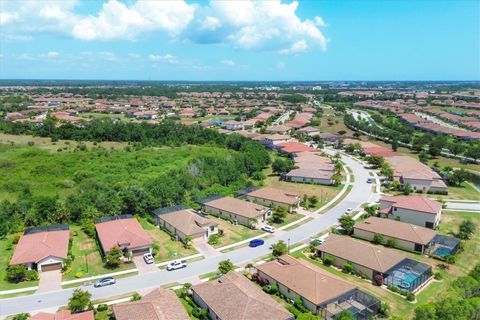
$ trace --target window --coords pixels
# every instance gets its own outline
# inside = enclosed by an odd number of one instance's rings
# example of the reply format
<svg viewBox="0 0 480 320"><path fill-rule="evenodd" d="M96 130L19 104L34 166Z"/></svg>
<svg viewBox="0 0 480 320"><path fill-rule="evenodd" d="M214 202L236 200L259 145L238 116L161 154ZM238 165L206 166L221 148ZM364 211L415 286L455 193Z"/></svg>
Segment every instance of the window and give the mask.
<svg viewBox="0 0 480 320"><path fill-rule="evenodd" d="M215 226L210 226L210 231L214 232L213 231L215 230Z"/></svg>
<svg viewBox="0 0 480 320"><path fill-rule="evenodd" d="M434 226L433 222L427 222L429 221L425 222L425 227L433 229L434 227Z"/></svg>

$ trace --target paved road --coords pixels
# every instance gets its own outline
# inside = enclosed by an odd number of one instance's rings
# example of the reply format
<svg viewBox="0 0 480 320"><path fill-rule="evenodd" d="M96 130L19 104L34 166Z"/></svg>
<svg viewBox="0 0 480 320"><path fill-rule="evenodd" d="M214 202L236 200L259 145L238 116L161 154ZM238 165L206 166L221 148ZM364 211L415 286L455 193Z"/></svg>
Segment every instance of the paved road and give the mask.
<svg viewBox="0 0 480 320"><path fill-rule="evenodd" d="M273 122L272 125L277 125L284 122L289 119L291 113L295 111L289 110L288 110Z"/></svg>
<svg viewBox="0 0 480 320"><path fill-rule="evenodd" d="M212 256L191 264L187 268L170 272L163 270L156 272L147 273L118 280L116 285L97 289L90 287L84 288L92 293L92 299L107 298L139 290L157 287L169 283L187 281L192 278L217 270L219 261L229 259L237 265L245 265L254 259L270 254L269 246L277 241L282 240L292 245L304 241L336 224L339 217L349 208L355 209L365 202L377 200L378 194L373 193L370 185L365 182L369 179L368 171L363 166L350 158L344 157L342 159L353 171L355 175L355 180L352 191L347 195L341 203L317 218L292 230L284 232L266 240L265 245L255 248L244 247L218 256ZM64 290L0 300L0 315L8 315L23 312L31 312L66 305L74 289L64 289Z"/></svg>
<svg viewBox="0 0 480 320"><path fill-rule="evenodd" d="M456 202L446 201L447 209L452 210L461 210L476 211L480 211L480 201L462 202Z"/></svg>

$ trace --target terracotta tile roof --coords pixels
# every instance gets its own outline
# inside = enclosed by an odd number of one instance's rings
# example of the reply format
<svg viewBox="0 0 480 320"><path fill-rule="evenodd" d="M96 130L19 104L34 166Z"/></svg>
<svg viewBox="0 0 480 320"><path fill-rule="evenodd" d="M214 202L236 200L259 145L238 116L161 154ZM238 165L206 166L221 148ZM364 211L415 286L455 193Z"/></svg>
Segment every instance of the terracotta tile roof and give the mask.
<svg viewBox="0 0 480 320"><path fill-rule="evenodd" d="M291 141L292 142L286 142L278 144L277 143L277 147L281 148L283 152L290 153L311 152L317 151L315 149L304 144L303 143Z"/></svg>
<svg viewBox="0 0 480 320"><path fill-rule="evenodd" d="M442 208L442 204L440 202L423 197L419 196L381 196L380 201L391 203L391 206L394 207L416 211L424 212L433 214L437 214Z"/></svg>
<svg viewBox="0 0 480 320"><path fill-rule="evenodd" d="M286 176L291 177L301 177L319 179L331 179L333 175L333 172L315 169L294 169L292 170L286 174Z"/></svg>
<svg viewBox="0 0 480 320"><path fill-rule="evenodd" d="M318 305L356 289L356 287L348 282L331 277L327 272L307 262L300 259L296 259L290 256L282 256L276 260L258 266L257 269L303 297L314 304Z"/></svg>
<svg viewBox="0 0 480 320"><path fill-rule="evenodd" d="M249 202L230 197L224 197L217 199L206 202L205 205L224 211L248 218L256 218L262 215L270 209L267 207Z"/></svg>
<svg viewBox="0 0 480 320"><path fill-rule="evenodd" d="M283 306L274 300L243 275L234 272L230 272L216 280L207 282L191 287L195 294L199 296L220 319L229 320L275 319L280 320L293 319L293 315L283 308Z"/></svg>
<svg viewBox="0 0 480 320"><path fill-rule="evenodd" d="M293 205L297 203L300 199L300 194L282 190L280 189L265 187L267 188L261 188L253 191L247 194L249 196L268 200L286 204Z"/></svg>
<svg viewBox="0 0 480 320"><path fill-rule="evenodd" d="M94 320L94 312L92 311L88 311L80 313L70 314L72 313L68 310L61 310L54 314L42 312L35 315L29 318L29 320Z"/></svg>
<svg viewBox="0 0 480 320"><path fill-rule="evenodd" d="M317 249L327 254L335 256L379 272L386 272L397 264L406 259L406 256L394 250L382 247L376 246L363 242L351 239L350 237L333 235L333 234L327 238L325 243L317 247Z"/></svg>
<svg viewBox="0 0 480 320"><path fill-rule="evenodd" d="M68 246L70 234L68 230L61 230L59 231L48 231L35 233L24 235L20 238L15 250L14 254L9 264L17 264L36 263L50 256L66 259L68 254Z"/></svg>
<svg viewBox="0 0 480 320"><path fill-rule="evenodd" d="M283 125L274 125L276 126L271 126L266 128L266 131L269 132L286 132L292 129L291 128L291 127Z"/></svg>
<svg viewBox="0 0 480 320"><path fill-rule="evenodd" d="M206 231L200 226L207 226L216 225L218 224L205 217L200 216L199 214L195 213L190 210L181 210L159 215L158 218L165 221L172 226L181 232L186 235L194 235L199 233L203 233Z"/></svg>
<svg viewBox="0 0 480 320"><path fill-rule="evenodd" d="M438 234L434 230L403 222L390 219L371 217L364 221L356 223L354 227L356 229L362 230L374 233L377 233L390 238L394 238L408 241L424 245L426 245Z"/></svg>
<svg viewBox="0 0 480 320"><path fill-rule="evenodd" d="M103 249L106 253L115 246L126 246L129 248L134 248L144 246L148 246L152 244L152 241L150 237L143 229L139 223L135 218L127 218L125 219L121 219L98 223L95 226L100 241Z"/></svg>
<svg viewBox="0 0 480 320"><path fill-rule="evenodd" d="M131 320L135 319L150 320L188 320L190 319L183 306L173 291L160 288L147 294L140 301L131 302L115 305L113 306L113 310L116 320Z"/></svg>
<svg viewBox="0 0 480 320"><path fill-rule="evenodd" d="M419 179L431 180L436 179L442 179L439 175L429 167L425 165L419 161L413 158L406 156L393 156L385 159L392 167L394 171L394 176L402 176L406 178Z"/></svg>

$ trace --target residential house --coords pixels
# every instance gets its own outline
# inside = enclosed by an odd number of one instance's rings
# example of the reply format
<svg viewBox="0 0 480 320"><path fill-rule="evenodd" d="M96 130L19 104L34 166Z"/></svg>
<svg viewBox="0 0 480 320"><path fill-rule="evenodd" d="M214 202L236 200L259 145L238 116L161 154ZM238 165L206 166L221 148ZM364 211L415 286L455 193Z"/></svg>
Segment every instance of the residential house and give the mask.
<svg viewBox="0 0 480 320"><path fill-rule="evenodd" d="M273 126L267 127L266 130L268 133L281 134L286 134L292 129L290 126L282 125L275 125Z"/></svg>
<svg viewBox="0 0 480 320"><path fill-rule="evenodd" d="M334 174L333 172L313 169L304 169L300 168L298 169L294 169L288 172L285 176L285 180L293 182L308 183L316 184L329 185L333 183L332 178Z"/></svg>
<svg viewBox="0 0 480 320"><path fill-rule="evenodd" d="M223 125L226 130L234 130L232 131L240 130L244 130L244 126L243 122L234 120L230 120L225 122L224 121Z"/></svg>
<svg viewBox="0 0 480 320"><path fill-rule="evenodd" d="M202 205L205 212L222 218L230 221L235 224L240 224L249 227L256 227L265 222L271 216L272 212L270 208L261 205L246 201L230 197L214 196L210 196L199 201Z"/></svg>
<svg viewBox="0 0 480 320"><path fill-rule="evenodd" d="M218 279L192 286L193 295L193 299L199 307L206 310L210 319L221 320L241 320L264 319L287 320L293 320L294 316L289 312L280 304L244 276L238 273L233 272L229 272Z"/></svg>
<svg viewBox="0 0 480 320"><path fill-rule="evenodd" d="M30 320L94 320L94 311L88 311L77 313L72 314L71 311L67 310L60 310L59 312L53 313L40 312L28 318Z"/></svg>
<svg viewBox="0 0 480 320"><path fill-rule="evenodd" d="M25 265L29 270L34 269L41 271L61 270L64 264L64 260L68 258L68 250L70 234L68 225L56 225L45 227L38 227L27 229L20 238L17 244L12 258L9 265Z"/></svg>
<svg viewBox="0 0 480 320"><path fill-rule="evenodd" d="M431 278L432 270L431 266L417 261L409 259L403 254L393 249L378 246L344 236L332 235L327 238L325 242L317 247L317 255L324 260L328 257L333 258L333 265L342 268L349 264L356 273L362 275L378 284L393 285L404 290L413 291L422 286L427 280Z"/></svg>
<svg viewBox="0 0 480 320"><path fill-rule="evenodd" d="M218 224L207 217L196 212L184 206L179 205L171 207L157 209L153 211L153 214L156 219L157 225L167 230L178 239L186 243L187 236L193 240L198 239L208 239L210 235L218 233Z"/></svg>
<svg viewBox="0 0 480 320"><path fill-rule="evenodd" d="M419 196L382 196L380 199L380 207L379 214L387 218L400 220L400 221L432 229L437 228L441 218L442 209L442 205L440 202Z"/></svg>
<svg viewBox="0 0 480 320"><path fill-rule="evenodd" d="M383 218L371 217L362 222L357 222L354 226L354 236L360 238L371 241L374 240L375 235L381 235L383 244L387 243L388 239L394 239L397 248L424 253L426 249L432 241L437 236L437 232L431 229L408 223Z"/></svg>
<svg viewBox="0 0 480 320"><path fill-rule="evenodd" d="M279 189L266 187L254 190L246 194L246 198L250 201L266 206L271 207L282 207L286 208L290 212L299 205L300 201L301 201L300 194L293 192L286 191Z"/></svg>
<svg viewBox="0 0 480 320"><path fill-rule="evenodd" d="M135 319L150 320L189 320L190 318L186 311L174 292L166 289L158 288L143 296L141 300L113 305L113 312L116 320L131 320Z"/></svg>
<svg viewBox="0 0 480 320"><path fill-rule="evenodd" d="M104 253L106 255L112 248L117 246L125 252L131 253L133 255L142 255L146 253L151 253L152 240L148 234L141 226L137 219L130 215L121 215L98 219L95 226L99 242Z"/></svg>
<svg viewBox="0 0 480 320"><path fill-rule="evenodd" d="M369 319L377 314L380 301L360 290L354 285L348 282L335 278L325 271L304 260L285 255L280 257L276 260L257 266L257 272L259 277L264 280L267 280L270 285L276 284L280 294L284 296L288 299L294 301L300 298L304 306L315 315L319 315L324 319L331 319L343 311L350 311L355 319Z"/></svg>

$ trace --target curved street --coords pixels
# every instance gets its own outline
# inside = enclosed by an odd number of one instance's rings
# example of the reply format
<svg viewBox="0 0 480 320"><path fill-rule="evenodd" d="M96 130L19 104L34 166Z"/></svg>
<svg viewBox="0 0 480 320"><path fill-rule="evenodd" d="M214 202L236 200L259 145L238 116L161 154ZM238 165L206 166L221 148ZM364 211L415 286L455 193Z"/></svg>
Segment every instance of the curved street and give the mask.
<svg viewBox="0 0 480 320"><path fill-rule="evenodd" d="M370 177L367 170L358 161L346 156L342 156L342 161L354 172L354 182L351 182L352 189L340 203L312 220L289 231L284 231L265 240L265 245L256 248L242 247L232 251L191 263L187 268L171 272L164 270L118 279L116 285L100 288L82 287L92 293L92 300L103 299L137 291L177 282L186 282L196 277L217 270L219 261L229 259L236 265L243 266L253 260L269 254L270 252L269 246L277 241L282 240L292 245L303 242L336 224L339 217L349 208L359 208L363 203L376 201L379 195L373 191L372 185L366 182ZM73 288L0 300L0 314L4 316L24 312L28 312L59 307L67 304L74 288Z"/></svg>

